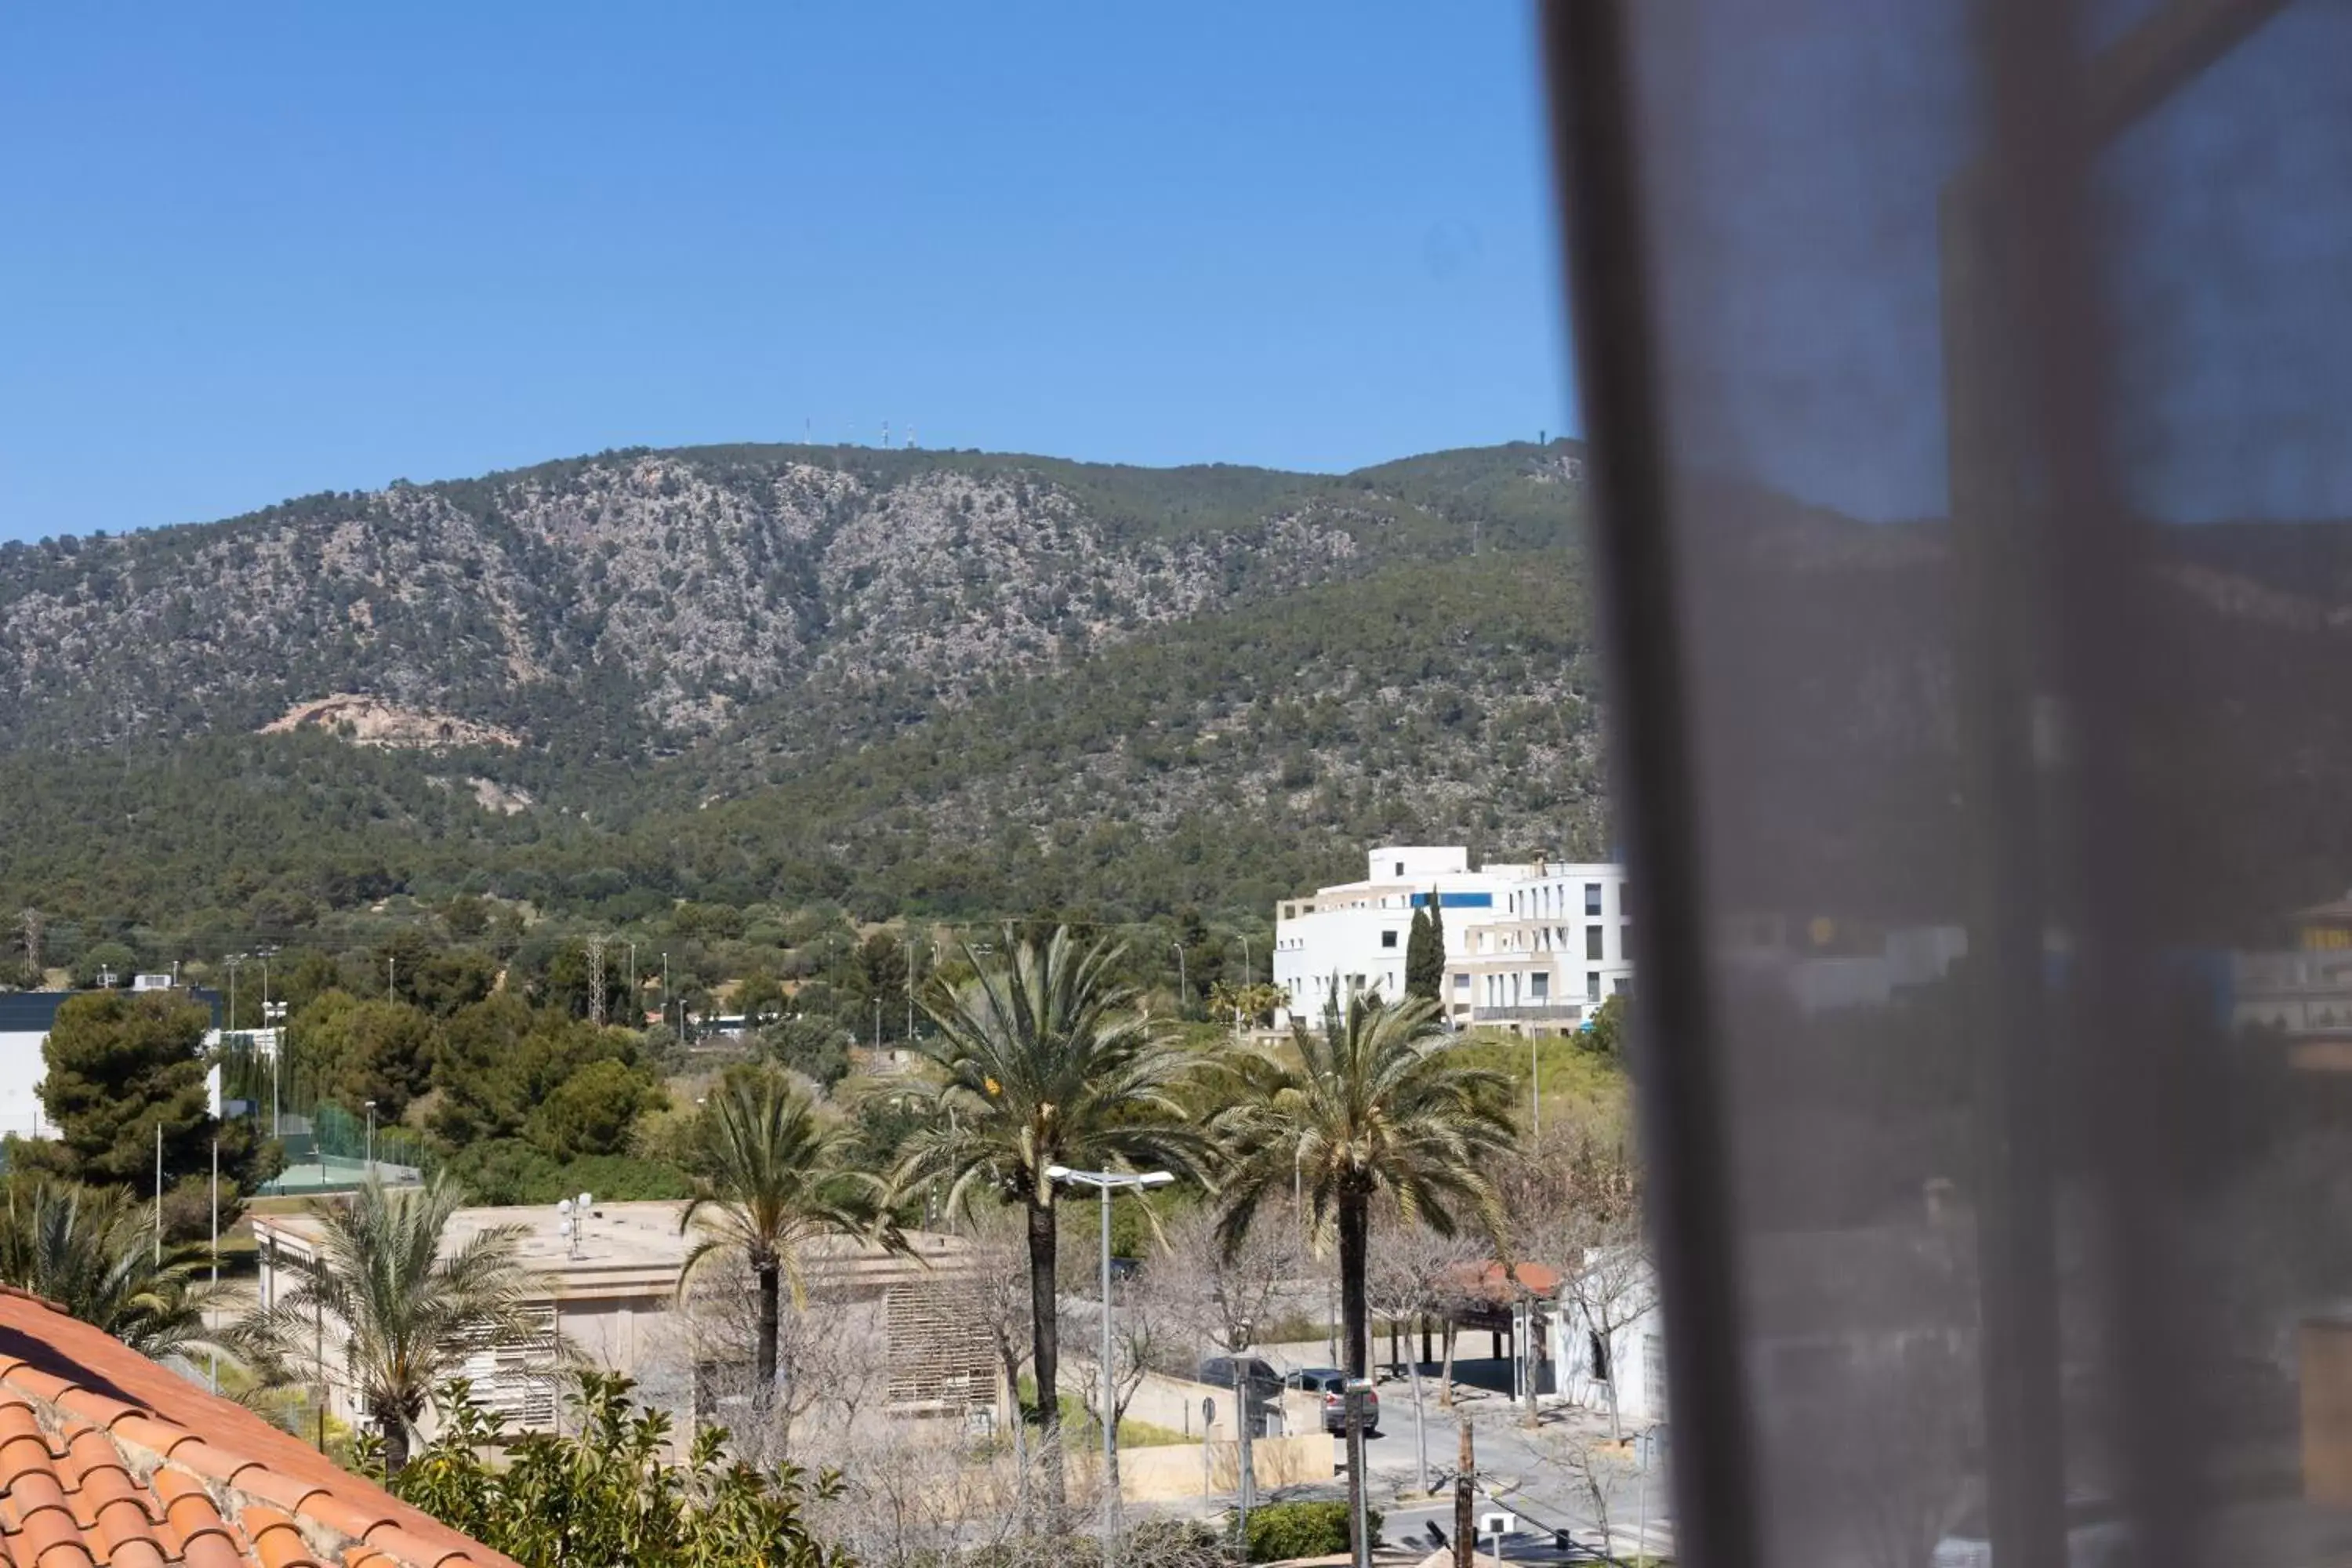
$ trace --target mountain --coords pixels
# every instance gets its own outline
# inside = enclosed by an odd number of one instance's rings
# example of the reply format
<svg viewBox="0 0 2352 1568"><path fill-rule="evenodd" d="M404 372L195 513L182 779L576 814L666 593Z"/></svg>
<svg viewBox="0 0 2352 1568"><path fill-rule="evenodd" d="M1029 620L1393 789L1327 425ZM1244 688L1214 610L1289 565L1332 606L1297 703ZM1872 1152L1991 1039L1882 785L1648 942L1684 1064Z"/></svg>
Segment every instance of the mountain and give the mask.
<svg viewBox="0 0 2352 1568"><path fill-rule="evenodd" d="M1264 909L1279 891L1346 871L1370 837L1465 839L1488 848L1599 852L1606 844L1593 659L1576 531L1581 452L1560 442L1433 454L1336 477L1217 466L1157 470L975 453L763 446L614 452L475 479L306 498L219 523L0 547L0 899L80 921L273 933L391 898L480 890L619 918L675 898L984 914L1079 904L1120 912Z"/></svg>

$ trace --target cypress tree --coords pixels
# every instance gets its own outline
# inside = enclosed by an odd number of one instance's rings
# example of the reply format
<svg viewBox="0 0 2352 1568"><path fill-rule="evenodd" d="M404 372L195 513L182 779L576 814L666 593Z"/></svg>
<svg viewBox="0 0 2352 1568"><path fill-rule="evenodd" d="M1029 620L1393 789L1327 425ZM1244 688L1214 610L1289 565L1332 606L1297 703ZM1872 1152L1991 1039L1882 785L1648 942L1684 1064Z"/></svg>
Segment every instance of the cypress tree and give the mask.
<svg viewBox="0 0 2352 1568"><path fill-rule="evenodd" d="M1439 911L1439 897L1433 889L1427 905L1415 910L1408 940L1405 964L1405 990L1408 996L1424 998L1433 1002L1440 1001L1445 964L1442 915Z"/></svg>

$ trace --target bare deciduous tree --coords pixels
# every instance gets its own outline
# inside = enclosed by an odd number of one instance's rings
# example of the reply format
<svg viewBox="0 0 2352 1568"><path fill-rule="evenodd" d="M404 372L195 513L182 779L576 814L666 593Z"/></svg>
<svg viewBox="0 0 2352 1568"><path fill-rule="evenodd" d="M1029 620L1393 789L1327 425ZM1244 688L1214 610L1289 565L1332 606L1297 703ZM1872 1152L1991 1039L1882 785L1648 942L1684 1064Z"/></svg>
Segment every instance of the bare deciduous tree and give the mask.
<svg viewBox="0 0 2352 1568"><path fill-rule="evenodd" d="M1295 1215L1269 1212L1229 1249L1219 1237L1214 1213L1197 1207L1170 1219L1163 1227L1161 1250L1148 1265L1147 1277L1174 1315L1177 1326L1205 1347L1233 1354L1249 1349L1276 1313L1281 1299L1307 1268Z"/></svg>
<svg viewBox="0 0 2352 1568"><path fill-rule="evenodd" d="M1483 1259L1484 1247L1461 1237L1447 1237L1421 1226L1407 1225L1402 1219L1376 1229L1368 1267L1367 1297L1375 1316L1406 1323L1431 1314L1446 1313L1454 1306L1465 1270L1475 1269ZM1407 1357L1414 1415L1419 1489L1428 1489L1428 1467L1421 1364L1417 1345ZM1449 1370L1452 1325L1448 1321Z"/></svg>
<svg viewBox="0 0 2352 1568"><path fill-rule="evenodd" d="M1110 1352L1111 1426L1116 1431L1149 1373L1181 1360L1181 1330L1164 1296L1146 1287L1113 1284ZM1062 1343L1077 1385L1077 1394L1087 1416L1100 1428L1105 1424L1102 1322L1098 1302L1074 1294L1065 1295ZM1118 1458L1115 1446L1111 1453L1108 1484L1118 1485Z"/></svg>
<svg viewBox="0 0 2352 1568"><path fill-rule="evenodd" d="M1557 1308L1607 1347L1655 1305L1654 1281L1642 1229L1639 1172L1626 1145L1604 1131L1572 1122L1547 1133L1501 1181L1509 1224L1505 1238L1512 1265L1547 1265L1563 1278ZM1508 1287L1529 1310L1530 1325L1550 1302L1534 1293L1516 1268L1507 1278ZM1620 1436L1613 1366L1606 1370L1613 1436ZM1526 1412L1532 1424L1537 1404L1530 1391ZM1533 1387L1533 1346L1528 1346L1528 1377Z"/></svg>

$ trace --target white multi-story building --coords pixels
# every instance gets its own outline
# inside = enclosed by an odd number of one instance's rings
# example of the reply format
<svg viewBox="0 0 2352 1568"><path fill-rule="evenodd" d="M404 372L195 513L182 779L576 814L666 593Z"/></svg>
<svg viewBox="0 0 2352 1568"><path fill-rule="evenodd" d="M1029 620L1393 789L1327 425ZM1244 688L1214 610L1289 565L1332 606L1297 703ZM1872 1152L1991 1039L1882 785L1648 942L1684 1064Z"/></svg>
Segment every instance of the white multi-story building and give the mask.
<svg viewBox="0 0 2352 1568"><path fill-rule="evenodd" d="M1291 1011L1312 1016L1335 988L1343 996L1371 991L1391 1000L1403 994L1405 957L1413 913L1436 898L1446 939L1445 1015L1454 1025L1496 1024L1524 1033L1573 1030L1610 994L1630 990L1632 925L1624 870L1614 863L1497 863L1474 871L1463 847L1390 846L1370 850L1365 880L1326 888L1277 906L1274 981L1288 994Z"/></svg>

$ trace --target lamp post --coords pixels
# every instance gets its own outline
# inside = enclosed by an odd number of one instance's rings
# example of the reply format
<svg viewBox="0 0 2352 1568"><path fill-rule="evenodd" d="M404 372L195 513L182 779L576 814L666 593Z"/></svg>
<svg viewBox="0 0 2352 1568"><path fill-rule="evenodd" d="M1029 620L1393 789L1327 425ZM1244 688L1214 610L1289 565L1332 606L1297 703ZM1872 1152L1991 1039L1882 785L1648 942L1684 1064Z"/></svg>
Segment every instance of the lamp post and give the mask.
<svg viewBox="0 0 2352 1568"><path fill-rule="evenodd" d="M363 1101L367 1118L367 1128L365 1152L365 1173L370 1179L373 1177L375 1169L373 1152L377 1102L372 1099Z"/></svg>
<svg viewBox="0 0 2352 1568"><path fill-rule="evenodd" d="M281 1096L280 1086L285 1043L282 1031L273 1035L271 1053L272 1068L272 1138L282 1138ZM263 984L262 1022L265 1028L271 1027L272 1011L270 999L269 960L276 951L275 946L257 949L262 967Z"/></svg>
<svg viewBox="0 0 2352 1568"><path fill-rule="evenodd" d="M1122 1173L1076 1170L1055 1164L1045 1172L1050 1181L1097 1188L1100 1198L1102 1353L1101 1409L1104 1461L1103 1546L1105 1568L1110 1568L1115 1546L1119 1492L1117 1475L1115 1374L1112 1345L1110 1245L1111 1199L1116 1189L1142 1190L1170 1185L1177 1179L1169 1172Z"/></svg>
<svg viewBox="0 0 2352 1568"><path fill-rule="evenodd" d="M1171 943L1171 949L1175 954L1178 963L1180 978L1179 1013L1180 1019L1187 1004L1189 988L1186 973L1184 951L1181 943Z"/></svg>

